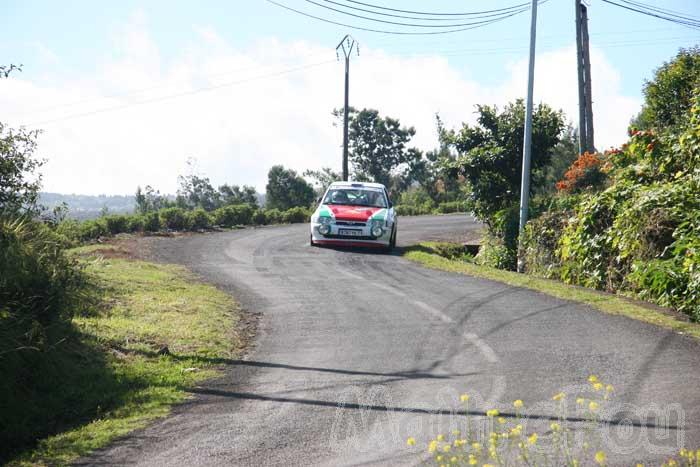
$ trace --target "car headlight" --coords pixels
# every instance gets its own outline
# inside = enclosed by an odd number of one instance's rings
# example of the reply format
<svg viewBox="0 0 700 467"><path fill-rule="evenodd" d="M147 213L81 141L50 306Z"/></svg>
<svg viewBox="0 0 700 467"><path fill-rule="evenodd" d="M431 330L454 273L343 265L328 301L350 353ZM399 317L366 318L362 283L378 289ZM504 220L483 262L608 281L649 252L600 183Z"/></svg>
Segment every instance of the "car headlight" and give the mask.
<svg viewBox="0 0 700 467"><path fill-rule="evenodd" d="M323 224L318 227L319 233L323 235L327 235L330 231L330 226L328 223L324 223L326 224Z"/></svg>
<svg viewBox="0 0 700 467"><path fill-rule="evenodd" d="M382 221L374 221L370 232L373 237L380 237L384 232L384 227L383 229L384 222Z"/></svg>
<svg viewBox="0 0 700 467"><path fill-rule="evenodd" d="M327 225L331 223L331 218L327 216L322 216L318 218L318 221L320 224Z"/></svg>

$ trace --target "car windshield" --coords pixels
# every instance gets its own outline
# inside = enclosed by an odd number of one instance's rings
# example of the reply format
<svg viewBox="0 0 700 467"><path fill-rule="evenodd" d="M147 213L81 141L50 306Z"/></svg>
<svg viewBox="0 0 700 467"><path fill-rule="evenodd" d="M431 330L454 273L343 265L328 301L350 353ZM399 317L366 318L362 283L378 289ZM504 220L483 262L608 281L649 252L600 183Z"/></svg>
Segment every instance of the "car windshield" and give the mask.
<svg viewBox="0 0 700 467"><path fill-rule="evenodd" d="M383 192L379 190L347 188L332 188L328 190L323 201L324 204L334 204L349 205L373 207L386 208L387 204L386 199Z"/></svg>

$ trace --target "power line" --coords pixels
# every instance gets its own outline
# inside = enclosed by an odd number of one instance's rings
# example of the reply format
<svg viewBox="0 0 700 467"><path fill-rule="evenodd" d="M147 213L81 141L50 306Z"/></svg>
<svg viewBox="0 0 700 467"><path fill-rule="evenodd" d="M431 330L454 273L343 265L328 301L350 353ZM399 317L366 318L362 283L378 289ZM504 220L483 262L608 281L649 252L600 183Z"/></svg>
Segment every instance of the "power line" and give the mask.
<svg viewBox="0 0 700 467"><path fill-rule="evenodd" d="M456 24L423 24L396 22L368 17L345 11L325 5L319 3L313 0L304 0L308 3L339 13L361 19L371 21L387 24L413 27L436 28L449 28L460 27L478 24L483 24L483 22L476 22ZM337 2L329 0L322 0L326 2L339 5L349 9L358 10L380 15L395 16L411 19L424 20L423 18L409 17L373 12L369 10L360 9L343 5ZM476 19L502 17L506 15L505 13L494 13L481 16L475 16L468 19ZM433 21L455 20L455 18L427 18ZM527 7L512 11L514 12L527 11Z"/></svg>
<svg viewBox="0 0 700 467"><path fill-rule="evenodd" d="M323 0L324 2L344 7L344 8L373 14L383 16L389 17L393 17L405 19L410 19L426 21L453 21L461 18L449 17L421 17L401 15L383 12L379 11L375 11L363 8L355 7L341 3L337 1L329 0Z"/></svg>
<svg viewBox="0 0 700 467"><path fill-rule="evenodd" d="M405 10L397 9L365 3L355 0L345 0L346 2L358 4L380 10L391 11L403 13L424 15L429 16L469 16L479 14L488 13L503 12L509 10L525 7L529 8L529 2L526 2L504 8L477 12L453 13L444 13L428 12Z"/></svg>
<svg viewBox="0 0 700 467"><path fill-rule="evenodd" d="M517 11L508 15L491 20L484 23L462 28L438 31L419 32L413 31L389 31L363 27L334 21L307 13L279 3L273 0L266 0L267 2L282 8L310 18L318 20L327 23L350 28L353 29L385 34L400 35L433 35L454 33L478 28L501 21L521 13L527 10ZM540 3L548 1L549 0L545 0Z"/></svg>
<svg viewBox="0 0 700 467"><path fill-rule="evenodd" d="M667 21L677 24L686 26L695 29L700 29L700 22L689 19L682 20L667 16L655 13L647 9L642 9L631 6L624 4L617 3L611 0L602 0L603 2L628 10ZM624 0L618 0L622 2L629 3Z"/></svg>
<svg viewBox="0 0 700 467"><path fill-rule="evenodd" d="M160 102L176 98L183 97L246 83L259 80L283 75L336 62L336 60L329 60L321 62L310 64L289 69L278 72L220 84L197 89L190 91L167 95L136 102L114 106L87 112L70 115L63 117L26 124L26 126L36 126L41 125L90 116L103 113L120 110L131 107Z"/></svg>
<svg viewBox="0 0 700 467"><path fill-rule="evenodd" d="M643 8L646 8L653 11L682 19L688 19L693 20L700 21L700 17L697 17L682 13L682 12L656 7L655 6L636 1L628 0L624 0L623 3L630 4Z"/></svg>

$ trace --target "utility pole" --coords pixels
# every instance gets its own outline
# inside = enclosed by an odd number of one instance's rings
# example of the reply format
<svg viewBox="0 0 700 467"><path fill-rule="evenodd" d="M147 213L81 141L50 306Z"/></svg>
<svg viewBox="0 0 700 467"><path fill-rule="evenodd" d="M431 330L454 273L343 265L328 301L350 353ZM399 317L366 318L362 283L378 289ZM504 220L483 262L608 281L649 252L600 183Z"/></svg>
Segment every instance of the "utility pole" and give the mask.
<svg viewBox="0 0 700 467"><path fill-rule="evenodd" d="M532 138L532 116L534 85L534 75L536 40L537 8L538 0L532 0L531 13L530 48L527 92L523 152L520 207L519 212L519 228L518 257L517 266L518 272L524 272L524 267L522 247L522 239L523 233L528 216L530 183L531 154Z"/></svg>
<svg viewBox="0 0 700 467"><path fill-rule="evenodd" d="M351 35L345 35L336 48L337 57L340 50L345 58L345 85L344 108L343 143L342 180L347 181L349 177L348 160L348 145L349 141L348 136L349 114L349 72L350 56L354 48L359 56L359 46Z"/></svg>
<svg viewBox="0 0 700 467"><path fill-rule="evenodd" d="M577 55L578 88L579 98L579 153L590 152L595 152L592 107L592 95L590 61L587 6L580 0L575 0L576 35Z"/></svg>

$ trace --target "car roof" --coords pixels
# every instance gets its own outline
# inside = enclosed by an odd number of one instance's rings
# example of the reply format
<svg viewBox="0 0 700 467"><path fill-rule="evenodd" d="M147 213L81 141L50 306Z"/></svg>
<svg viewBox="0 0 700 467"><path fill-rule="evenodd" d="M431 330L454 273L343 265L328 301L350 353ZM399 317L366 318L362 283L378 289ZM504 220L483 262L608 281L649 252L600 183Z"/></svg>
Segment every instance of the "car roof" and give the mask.
<svg viewBox="0 0 700 467"><path fill-rule="evenodd" d="M385 189L384 185L379 183L365 182L342 181L339 181L331 183L330 187L338 187L361 188L368 188L381 189Z"/></svg>

